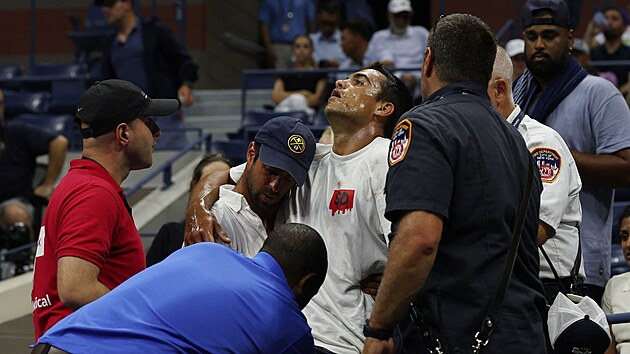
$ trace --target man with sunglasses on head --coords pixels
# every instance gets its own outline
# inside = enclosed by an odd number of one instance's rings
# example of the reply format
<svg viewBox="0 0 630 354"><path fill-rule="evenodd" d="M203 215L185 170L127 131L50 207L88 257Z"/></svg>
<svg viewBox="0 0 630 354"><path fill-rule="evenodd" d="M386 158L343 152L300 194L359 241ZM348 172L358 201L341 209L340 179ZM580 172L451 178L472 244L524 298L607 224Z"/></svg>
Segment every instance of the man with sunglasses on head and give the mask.
<svg viewBox="0 0 630 354"><path fill-rule="evenodd" d="M145 268L144 249L133 219L130 207L120 186L132 170L146 169L152 165L152 155L160 129L150 116L166 116L177 111L180 103L175 99L152 99L136 86L129 82L121 80L108 80L95 83L82 97L75 112L75 121L79 124L83 142L82 158L71 161L69 173L61 180L51 198L40 229L35 261L35 269L32 294L33 318L36 340L57 322L82 306L102 296L132 276Z"/></svg>

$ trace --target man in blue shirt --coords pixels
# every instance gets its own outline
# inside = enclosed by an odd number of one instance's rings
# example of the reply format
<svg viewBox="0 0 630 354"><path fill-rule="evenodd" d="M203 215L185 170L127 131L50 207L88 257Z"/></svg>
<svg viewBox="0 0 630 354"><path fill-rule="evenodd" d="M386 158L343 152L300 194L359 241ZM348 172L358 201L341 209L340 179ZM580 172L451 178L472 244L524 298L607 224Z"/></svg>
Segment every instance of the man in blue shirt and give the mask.
<svg viewBox="0 0 630 354"><path fill-rule="evenodd" d="M144 19L135 14L133 0L94 0L95 5L101 6L108 22L114 26L116 31L104 41L101 79L122 79L133 83L153 98L178 98L183 106L189 106L193 104L192 85L198 79L197 66L184 46L180 44L169 27L156 18ZM187 145L182 112L178 111L172 115L155 119L163 132L155 149L180 149Z"/></svg>
<svg viewBox="0 0 630 354"><path fill-rule="evenodd" d="M274 68L283 69L291 67L291 44L294 38L298 35L305 35L313 31L315 26L315 8L313 0L260 0L258 19L260 24L260 31L261 37L267 58L269 68Z"/></svg>
<svg viewBox="0 0 630 354"><path fill-rule="evenodd" d="M182 352L191 353L312 353L314 346L309 327L301 310L319 290L327 272L327 252L324 242L314 229L302 224L286 224L278 227L270 234L257 256L250 259L226 247L212 243L200 243L177 251L163 261L131 278L100 299L80 309L54 326L42 336L32 353L50 352L93 353L137 353L141 352L162 353Z"/></svg>
<svg viewBox="0 0 630 354"><path fill-rule="evenodd" d="M317 12L317 17L318 31L309 35L313 44L314 56L319 67L329 67L336 68L346 58L341 47L341 33L339 27L341 20L341 9L339 4L333 2L320 5Z"/></svg>
<svg viewBox="0 0 630 354"><path fill-rule="evenodd" d="M525 5L523 13L523 24L527 69L514 84L514 100L526 114L556 130L566 142L577 165L583 184L580 197L583 213L580 233L586 276L584 293L599 303L602 297L605 285L610 276L612 216L614 188L630 186L630 112L627 104L618 89L605 79L588 74L568 53L575 42L567 5L561 0L529 0Z"/></svg>

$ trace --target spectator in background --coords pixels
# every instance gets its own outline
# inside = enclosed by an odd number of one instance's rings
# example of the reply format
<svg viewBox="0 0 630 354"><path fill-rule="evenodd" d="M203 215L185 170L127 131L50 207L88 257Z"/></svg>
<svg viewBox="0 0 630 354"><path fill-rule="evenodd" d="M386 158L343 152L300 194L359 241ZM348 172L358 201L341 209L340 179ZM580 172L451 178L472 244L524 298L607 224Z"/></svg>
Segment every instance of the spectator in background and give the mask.
<svg viewBox="0 0 630 354"><path fill-rule="evenodd" d="M315 6L312 0L261 0L259 4L259 11L258 18L260 25L260 34L267 58L267 63L269 68L285 69L291 67L292 42L297 35L305 35L314 31L315 27Z"/></svg>
<svg viewBox="0 0 630 354"><path fill-rule="evenodd" d="M178 98L185 107L193 104L192 86L198 78L197 66L184 46L180 44L168 26L156 18L143 19L134 12L133 0L94 0L95 4L101 6L108 22L116 28L116 32L105 40L102 63L102 79L122 79L133 83L144 91L148 96L156 98ZM187 145L183 113L179 110L168 117L157 117L156 121L162 130L162 134L156 149L181 149Z"/></svg>
<svg viewBox="0 0 630 354"><path fill-rule="evenodd" d="M183 247L185 221L179 222L171 222L163 224L152 242L147 252L146 259L147 267L155 264L161 261L177 250ZM219 171L228 171L232 166L232 162L226 157L219 153L211 153L204 156L198 164L194 168L189 187L189 193L200 179L212 173Z"/></svg>
<svg viewBox="0 0 630 354"><path fill-rule="evenodd" d="M615 74L609 71L601 72L596 68L590 65L590 49L584 40L579 38L575 38L573 46L570 50L570 53L573 58L591 75L599 76L605 78L616 86L617 86L617 79Z"/></svg>
<svg viewBox="0 0 630 354"><path fill-rule="evenodd" d="M100 299L86 306L56 325L42 337L32 354L69 352L74 353L269 353L313 353L314 344L310 329L301 311L317 292L325 278L328 263L326 246L316 230L302 224L285 224L271 233L255 258L250 259L222 246L210 243L202 243L179 250L163 262L136 275Z"/></svg>
<svg viewBox="0 0 630 354"><path fill-rule="evenodd" d="M614 276L607 282L602 301L602 308L606 314L621 313L625 313L630 312L630 272L625 273ZM630 354L630 324L611 324L611 331L612 340L609 348L606 354ZM630 266L630 206L627 206L623 211L619 219L621 246L622 252L628 266Z"/></svg>
<svg viewBox="0 0 630 354"><path fill-rule="evenodd" d="M317 26L318 32L309 34L313 44L314 56L319 67L324 67L337 68L341 62L346 58L341 48L341 34L339 28L341 20L341 7L335 2L329 1L321 4L318 9L317 14Z"/></svg>
<svg viewBox="0 0 630 354"><path fill-rule="evenodd" d="M68 144L68 139L61 135L52 134L38 127L17 122L6 122L4 115L4 94L0 89L0 172L0 203L3 203L3 211L0 217L0 233L7 232L9 227L19 222L28 227L32 239L33 230L33 219L31 201L35 198L48 201L52 193L54 184L59 176L65 161ZM35 171L37 165L35 157L48 154L48 161L44 179L38 186L33 189Z"/></svg>
<svg viewBox="0 0 630 354"><path fill-rule="evenodd" d="M282 75L275 80L271 99L276 106L274 110L278 112L301 111L305 111L312 117L321 102L327 83L327 75L324 73L312 72L314 73L304 72L317 67L313 55L312 40L306 35L299 35L292 41L292 52L295 59L292 65L292 69L299 70L299 73Z"/></svg>
<svg viewBox="0 0 630 354"><path fill-rule="evenodd" d="M583 213L580 233L586 278L584 286L585 294L600 304L605 284L610 276L612 215L612 206L615 187L630 187L630 111L620 92L609 82L602 78L590 75L568 54L575 40L566 3L561 0L530 0L524 5L523 20L527 69L514 84L514 100L526 114L557 131L563 138L570 149L578 168L583 185L580 196Z"/></svg>
<svg viewBox="0 0 630 354"><path fill-rule="evenodd" d="M321 0L324 1L337 1L341 3L344 9L344 16L341 16L347 21L361 21L365 22L369 25L371 32L377 29L377 24L374 17L374 9L370 6L371 0Z"/></svg>
<svg viewBox="0 0 630 354"><path fill-rule="evenodd" d="M570 48L570 53L573 58L584 68L591 74L593 74L598 71L589 65L590 60L590 49L584 40L579 38L575 38L574 43L572 48ZM588 69L590 67L593 72Z"/></svg>
<svg viewBox="0 0 630 354"><path fill-rule="evenodd" d="M412 7L409 0L390 0L388 7L388 14L389 28L375 32L370 41L367 56L372 59L382 61L388 68L397 67L414 67L419 69L422 65L428 37L428 30L421 26L411 26ZM413 93L419 80L420 72L405 72L395 73L407 86L409 90Z"/></svg>
<svg viewBox="0 0 630 354"><path fill-rule="evenodd" d="M174 113L180 107L176 99L151 99L134 84L122 80L104 80L90 87L81 98L75 113L75 119L80 126L83 143L82 158L71 161L70 170L60 182L48 205L39 235L31 297L36 340L57 322L82 306L102 296L133 275L145 268L144 249L133 219L131 209L120 186L132 170L146 169L152 165L152 152L161 130L149 116L162 116Z"/></svg>
<svg viewBox="0 0 630 354"><path fill-rule="evenodd" d="M347 58L340 64L339 69L350 70L358 70L370 65L369 59L365 56L369 46L369 42L372 36L372 30L367 22L360 20L354 20L344 23L341 27L341 46ZM343 75L344 79L348 75L344 73Z"/></svg>
<svg viewBox="0 0 630 354"><path fill-rule="evenodd" d="M523 40L519 38L515 39L512 39L507 42L505 46L505 50L511 59L513 67L513 75L512 80L514 80L524 72L526 68L525 56L524 52L525 44Z"/></svg>
<svg viewBox="0 0 630 354"><path fill-rule="evenodd" d="M607 24L603 32L605 39L605 43L596 47L592 48L590 52L591 60L595 61L630 60L630 48L622 43L622 36L627 26L627 22L626 18L622 12L621 8L614 6L606 7L603 12L606 18ZM624 87L628 81L628 73L630 68L626 65L598 65L596 68L602 72L609 71L614 73L617 79L617 85L625 95L630 89L630 87Z"/></svg>

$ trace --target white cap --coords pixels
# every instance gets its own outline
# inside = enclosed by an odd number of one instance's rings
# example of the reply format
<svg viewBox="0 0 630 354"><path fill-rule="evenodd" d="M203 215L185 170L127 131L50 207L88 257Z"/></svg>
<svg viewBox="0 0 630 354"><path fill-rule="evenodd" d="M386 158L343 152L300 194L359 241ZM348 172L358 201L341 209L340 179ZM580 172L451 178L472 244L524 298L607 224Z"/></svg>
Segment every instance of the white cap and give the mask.
<svg viewBox="0 0 630 354"><path fill-rule="evenodd" d="M413 12L412 5L411 7L411 2L408 0L390 0L389 4L388 5L388 10L390 13L394 13L394 14L402 12Z"/></svg>
<svg viewBox="0 0 630 354"><path fill-rule="evenodd" d="M516 56L516 55L524 53L524 47L525 45L524 40L520 39L512 39L507 42L505 46L506 51L509 56L512 57Z"/></svg>
<svg viewBox="0 0 630 354"><path fill-rule="evenodd" d="M590 55L590 50L588 46L584 40L579 38L575 38L574 40L573 49L581 52L587 55Z"/></svg>

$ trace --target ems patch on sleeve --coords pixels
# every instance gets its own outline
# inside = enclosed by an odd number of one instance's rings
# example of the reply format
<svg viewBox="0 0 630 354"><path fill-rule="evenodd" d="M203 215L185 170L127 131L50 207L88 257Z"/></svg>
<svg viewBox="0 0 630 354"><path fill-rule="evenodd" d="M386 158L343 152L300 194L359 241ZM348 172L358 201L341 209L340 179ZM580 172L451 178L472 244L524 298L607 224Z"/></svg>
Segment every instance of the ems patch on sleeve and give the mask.
<svg viewBox="0 0 630 354"><path fill-rule="evenodd" d="M559 154L554 149L546 148L537 148L531 152L532 155L538 167L540 175L542 182L551 183L555 180L560 172L561 168L561 158Z"/></svg>
<svg viewBox="0 0 630 354"><path fill-rule="evenodd" d="M407 119L402 121L395 127L390 147L389 158L388 157L390 166L392 166L401 161L405 158L411 139L411 131L412 123Z"/></svg>

